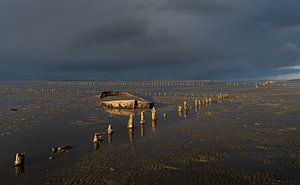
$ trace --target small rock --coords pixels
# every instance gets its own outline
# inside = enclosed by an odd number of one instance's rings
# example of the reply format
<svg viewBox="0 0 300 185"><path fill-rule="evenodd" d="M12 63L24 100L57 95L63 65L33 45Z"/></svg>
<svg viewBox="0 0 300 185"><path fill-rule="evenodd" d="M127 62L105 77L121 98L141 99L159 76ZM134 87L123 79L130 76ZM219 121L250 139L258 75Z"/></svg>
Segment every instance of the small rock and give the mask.
<svg viewBox="0 0 300 185"><path fill-rule="evenodd" d="M167 113L163 113L163 118L167 118Z"/></svg>
<svg viewBox="0 0 300 185"><path fill-rule="evenodd" d="M18 111L18 109L14 108L12 108L8 111L13 112Z"/></svg>
<svg viewBox="0 0 300 185"><path fill-rule="evenodd" d="M56 147L52 147L51 149L53 153L57 153L55 152L59 153L68 152L68 149L71 149L73 147L70 145L63 145L65 146Z"/></svg>
<svg viewBox="0 0 300 185"><path fill-rule="evenodd" d="M2 136L11 135L13 134L10 132L5 132L1 134Z"/></svg>
<svg viewBox="0 0 300 185"><path fill-rule="evenodd" d="M57 152L57 148L53 147L52 146L51 150L53 153Z"/></svg>

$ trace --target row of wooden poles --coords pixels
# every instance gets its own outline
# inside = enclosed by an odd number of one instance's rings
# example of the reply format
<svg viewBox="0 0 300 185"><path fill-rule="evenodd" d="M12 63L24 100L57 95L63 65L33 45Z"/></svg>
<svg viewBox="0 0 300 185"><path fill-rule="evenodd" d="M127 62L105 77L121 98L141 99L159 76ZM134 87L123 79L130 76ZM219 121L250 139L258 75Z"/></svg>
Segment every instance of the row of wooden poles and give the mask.
<svg viewBox="0 0 300 185"><path fill-rule="evenodd" d="M171 81L163 80L156 80L154 81L97 81L93 82L89 81L73 82L48 82L47 85L51 85L70 86L74 86L78 85L83 86L98 86L96 85L103 86L204 86L204 84L206 84L211 83L209 84L218 83L226 83L223 81L218 81L192 80L181 81L169 80Z"/></svg>
<svg viewBox="0 0 300 185"><path fill-rule="evenodd" d="M132 143L133 139L133 133L135 118L134 114L130 114L127 124L128 131L129 137L129 139ZM93 141L95 148L96 149L97 149L100 142L102 142L103 139L100 133L98 132L94 134ZM153 107L151 111L152 119L152 126L154 130L156 129L157 117L157 111L155 107ZM141 111L140 116L141 134L143 137L144 135L145 115L145 111ZM113 130L112 131L112 127L111 123L108 127L107 132L108 138L108 142L110 142L112 138ZM167 113L163 113L164 118L168 117L167 116Z"/></svg>
<svg viewBox="0 0 300 185"><path fill-rule="evenodd" d="M89 89L80 89L76 88L76 84L82 86L105 86L162 86L160 87L167 86L184 86L188 87L197 86L204 86L204 83L211 84L217 83L222 84L228 86L237 86L235 87L244 86L252 86L256 88L267 87L273 87L286 86L285 82L266 81L252 82L214 82L192 81L139 81L141 82L135 81L105 81L101 82L49 82L49 86L59 85L62 86L73 86L77 89L72 89L73 93L80 94L100 94L101 90ZM58 87L54 88L55 87L41 88L27 88L26 90L30 92L56 93L62 90ZM4 87L0 87L0 90L4 90L14 92L14 91L23 90L23 88ZM165 94L163 95L166 96L166 93L156 92L153 93L149 92L147 93L157 95Z"/></svg>
<svg viewBox="0 0 300 185"><path fill-rule="evenodd" d="M209 85L220 84L228 86L246 86L267 85L265 84L274 85L281 85L285 82L281 81L266 80L258 81L231 81L217 80L213 81L205 80L154 80L150 81L72 81L74 82L66 81L52 81L47 83L47 85L51 86L55 85L64 86L79 86L77 85L84 86L200 86Z"/></svg>
<svg viewBox="0 0 300 185"><path fill-rule="evenodd" d="M207 97L204 99L196 99L195 102L195 107L197 108L200 106L207 106L211 104L212 104L212 99L211 97ZM129 117L127 124L128 132L132 134L133 133L135 116L133 115L135 114L130 114ZM156 128L155 127L155 126L157 119L157 110L154 106L151 110L152 127ZM180 118L182 112L186 113L189 109L187 102L188 101L184 101L183 104L183 110L181 105L178 105L178 110L177 108ZM145 111L141 111L140 114L140 124L142 127L145 123ZM101 137L100 133L95 133L94 136L93 142L95 143L99 143L101 141ZM221 93L217 95L217 98L218 100L231 97L231 95L229 94L223 94ZM113 131L112 130L112 126L110 125L109 124L107 131L107 133L110 141ZM165 119L167 118L167 114L165 111L163 114L163 118ZM131 141L133 140L131 139L130 139Z"/></svg>

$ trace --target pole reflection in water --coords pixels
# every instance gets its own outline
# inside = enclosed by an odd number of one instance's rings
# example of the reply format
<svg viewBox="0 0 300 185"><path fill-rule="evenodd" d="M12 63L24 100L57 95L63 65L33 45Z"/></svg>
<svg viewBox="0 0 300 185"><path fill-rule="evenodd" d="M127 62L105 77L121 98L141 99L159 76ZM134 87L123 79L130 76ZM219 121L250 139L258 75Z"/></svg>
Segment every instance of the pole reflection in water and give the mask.
<svg viewBox="0 0 300 185"><path fill-rule="evenodd" d="M141 117L140 124L143 125L141 124L145 124L145 112L143 111L140 113Z"/></svg>
<svg viewBox="0 0 300 185"><path fill-rule="evenodd" d="M180 110L178 113L179 118L180 117L182 117L182 112Z"/></svg>
<svg viewBox="0 0 300 185"><path fill-rule="evenodd" d="M156 136L156 130L157 120L152 120L152 136Z"/></svg>
<svg viewBox="0 0 300 185"><path fill-rule="evenodd" d="M128 133L129 141L132 142L134 141L134 133L133 129L128 129Z"/></svg>
<svg viewBox="0 0 300 185"><path fill-rule="evenodd" d="M108 134L108 143L111 143L112 139L112 134Z"/></svg>
<svg viewBox="0 0 300 185"><path fill-rule="evenodd" d="M182 117L182 109L181 105L178 105L178 116L181 117Z"/></svg>
<svg viewBox="0 0 300 185"><path fill-rule="evenodd" d="M97 141L97 143L93 142L93 146L95 150L98 150L100 145Z"/></svg>
<svg viewBox="0 0 300 185"><path fill-rule="evenodd" d="M184 110L184 118L187 118L188 111L186 110Z"/></svg>
<svg viewBox="0 0 300 185"><path fill-rule="evenodd" d="M132 114L130 114L130 116L128 120L128 127L127 125L128 129L133 129L134 125L134 115Z"/></svg>
<svg viewBox="0 0 300 185"><path fill-rule="evenodd" d="M25 169L24 165L19 165L21 166L15 166L15 172L18 177L21 173L25 173Z"/></svg>
<svg viewBox="0 0 300 185"><path fill-rule="evenodd" d="M145 128L144 124L142 125L140 125L140 133L143 138L145 135Z"/></svg>

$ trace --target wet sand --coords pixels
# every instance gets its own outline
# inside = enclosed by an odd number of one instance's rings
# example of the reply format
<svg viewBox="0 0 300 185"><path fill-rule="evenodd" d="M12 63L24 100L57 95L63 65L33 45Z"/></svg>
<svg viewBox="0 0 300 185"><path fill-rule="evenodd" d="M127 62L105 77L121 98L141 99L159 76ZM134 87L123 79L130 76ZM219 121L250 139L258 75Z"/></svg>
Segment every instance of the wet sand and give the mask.
<svg viewBox="0 0 300 185"><path fill-rule="evenodd" d="M1 135L0 140L1 157L0 168L0 184L300 184L300 124L300 89L281 86L257 88L250 86L228 86L220 85L172 87L157 86L153 87L141 86L127 87L86 85L73 87L43 86L43 84L30 90L27 86L13 89L4 87L0 89L1 107L0 126ZM134 130L127 130L127 123L128 117L113 115L101 108L95 96L99 90L125 89L154 102L157 106L158 122L151 122L151 112L146 112L146 122L144 126L139 125L139 116L136 117ZM194 105L194 100L209 95L213 95L213 101L219 92L230 92L233 98L223 99L208 106L202 106L197 110ZM26 152L26 160L23 173L16 175L13 164L15 152ZM69 144L73 146L68 153L60 154L52 154L51 147ZM179 115L176 108L178 104L182 104L185 99L192 107L186 114ZM91 141L94 132L102 132L104 140L98 147L94 146ZM104 132L110 123L113 127L114 133L110 141ZM169 114L166 119L161 115L165 112ZM9 111L10 108L17 108L17 111ZM55 160L48 160L51 155Z"/></svg>

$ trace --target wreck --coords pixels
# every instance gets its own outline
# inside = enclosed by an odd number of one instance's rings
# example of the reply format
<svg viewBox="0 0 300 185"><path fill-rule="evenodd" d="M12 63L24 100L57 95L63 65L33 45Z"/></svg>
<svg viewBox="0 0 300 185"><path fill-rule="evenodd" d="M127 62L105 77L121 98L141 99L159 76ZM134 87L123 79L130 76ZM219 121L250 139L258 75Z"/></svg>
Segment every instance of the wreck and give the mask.
<svg viewBox="0 0 300 185"><path fill-rule="evenodd" d="M153 103L142 98L134 95L126 91L105 91L100 93L99 97L101 101L102 106L106 108L126 109L151 109L154 107L154 103Z"/></svg>

